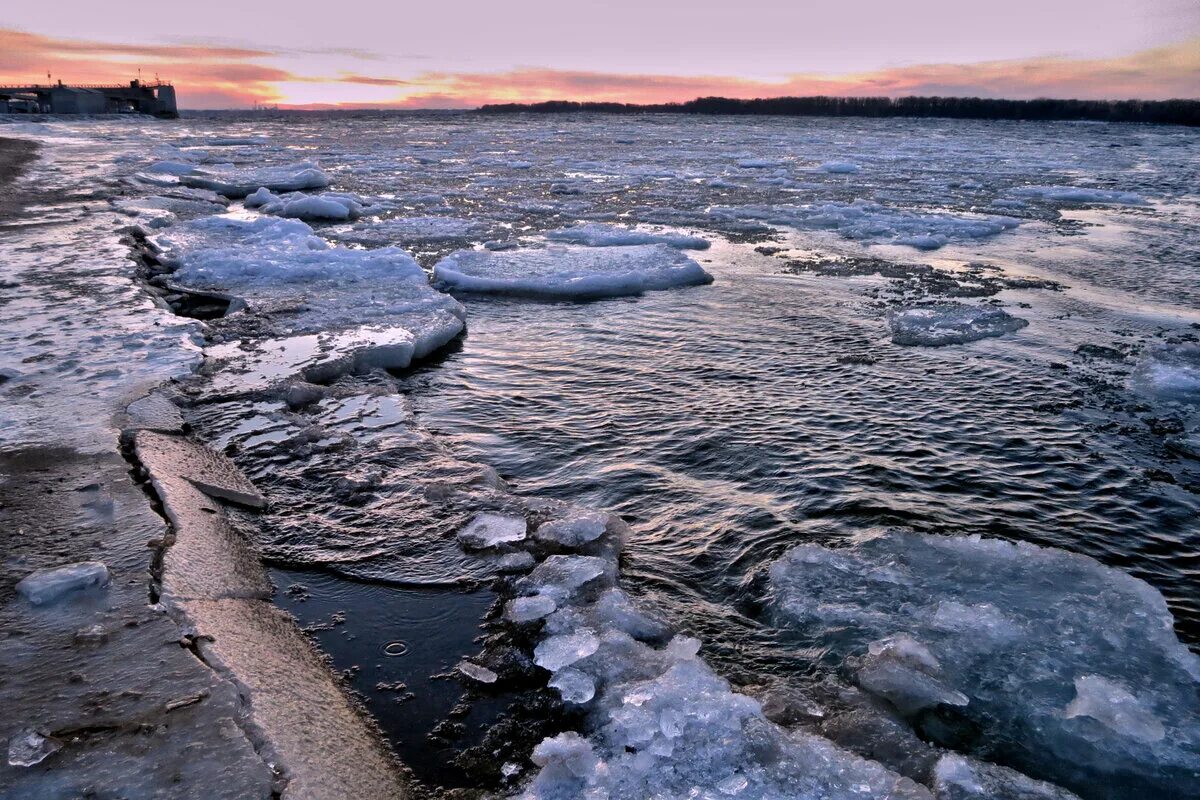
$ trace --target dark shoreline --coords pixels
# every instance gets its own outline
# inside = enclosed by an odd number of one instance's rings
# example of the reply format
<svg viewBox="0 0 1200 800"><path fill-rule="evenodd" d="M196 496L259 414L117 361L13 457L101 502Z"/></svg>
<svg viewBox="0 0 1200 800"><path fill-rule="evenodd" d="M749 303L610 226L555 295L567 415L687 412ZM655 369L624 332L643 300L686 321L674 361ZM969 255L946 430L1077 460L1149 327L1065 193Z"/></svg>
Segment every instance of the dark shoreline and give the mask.
<svg viewBox="0 0 1200 800"><path fill-rule="evenodd" d="M24 192L14 192L10 190L11 186L26 170L29 164L37 157L38 144L29 140L0 137L0 191L0 220L10 218L23 207L26 197Z"/></svg>
<svg viewBox="0 0 1200 800"><path fill-rule="evenodd" d="M1200 100L1178 99L1159 101L1126 100L1102 101L1059 99L1013 100L967 97L835 97L818 96L745 99L705 97L682 103L644 104L561 101L483 105L477 112L488 114L521 113L567 113L580 112L630 114L650 114L813 116L883 118L946 118L986 120L1125 122L1200 126Z"/></svg>

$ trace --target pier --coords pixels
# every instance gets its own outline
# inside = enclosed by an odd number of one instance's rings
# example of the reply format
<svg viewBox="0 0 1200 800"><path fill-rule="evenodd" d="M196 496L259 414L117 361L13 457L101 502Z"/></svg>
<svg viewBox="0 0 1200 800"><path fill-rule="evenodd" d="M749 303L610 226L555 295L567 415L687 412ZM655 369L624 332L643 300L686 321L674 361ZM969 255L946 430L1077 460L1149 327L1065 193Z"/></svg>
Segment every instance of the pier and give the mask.
<svg viewBox="0 0 1200 800"><path fill-rule="evenodd" d="M61 114L110 114L131 113L146 114L162 118L178 118L174 86L170 82L157 81L150 83L135 79L126 84L104 85L68 85L60 81L54 84L0 85L0 113Z"/></svg>

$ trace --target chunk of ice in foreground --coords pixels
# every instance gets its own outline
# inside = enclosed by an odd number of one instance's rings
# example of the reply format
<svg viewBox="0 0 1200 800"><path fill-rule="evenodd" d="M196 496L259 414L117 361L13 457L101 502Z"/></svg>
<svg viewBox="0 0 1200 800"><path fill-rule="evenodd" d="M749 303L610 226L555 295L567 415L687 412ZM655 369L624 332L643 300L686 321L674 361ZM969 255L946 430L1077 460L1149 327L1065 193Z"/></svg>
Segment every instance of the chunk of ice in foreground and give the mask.
<svg viewBox="0 0 1200 800"><path fill-rule="evenodd" d="M593 223L580 225L548 232L544 236L552 241L596 247L622 246L656 244L664 244L677 249L708 249L711 243L703 237L665 232L650 232L631 228Z"/></svg>
<svg viewBox="0 0 1200 800"><path fill-rule="evenodd" d="M24 729L19 731L10 738L7 754L8 764L12 766L25 767L33 766L41 762L54 753L62 749L63 744L60 740L45 736L31 729Z"/></svg>
<svg viewBox="0 0 1200 800"><path fill-rule="evenodd" d="M498 514L485 512L479 514L458 533L458 539L464 546L477 549L493 547L498 545L516 543L526 538L527 524L525 518L520 516Z"/></svg>
<svg viewBox="0 0 1200 800"><path fill-rule="evenodd" d="M16 586L16 591L34 605L43 605L54 602L71 593L88 588L106 586L109 580L109 571L104 563L96 561L76 563L56 568L39 570L23 578Z"/></svg>
<svg viewBox="0 0 1200 800"><path fill-rule="evenodd" d="M711 283L712 277L694 261L667 245L650 245L595 248L574 246L498 251L458 251L439 262L434 269L434 285L441 289L565 300L584 300L641 294L646 291Z"/></svg>
<svg viewBox="0 0 1200 800"><path fill-rule="evenodd" d="M977 751L1031 776L1064 786L1088 797L1200 796L1200 659L1177 639L1172 617L1162 596L1146 583L1079 554L975 536L949 537L894 531L864 539L851 548L796 547L770 567L770 607L777 625L796 629L848 665L860 664L859 685L887 699L899 698L898 708L927 739ZM904 704L910 697L939 702L943 722L918 711L925 703ZM870 672L883 656L894 668L885 681ZM973 731L964 741L951 732L956 730ZM886 636L903 646L880 646Z"/></svg>
<svg viewBox="0 0 1200 800"><path fill-rule="evenodd" d="M893 310L886 315L892 332L892 341L902 345L935 347L953 344L961 344L1014 332L1028 325L1026 320L1013 316L1001 309L993 306L973 306L959 303L946 302Z"/></svg>

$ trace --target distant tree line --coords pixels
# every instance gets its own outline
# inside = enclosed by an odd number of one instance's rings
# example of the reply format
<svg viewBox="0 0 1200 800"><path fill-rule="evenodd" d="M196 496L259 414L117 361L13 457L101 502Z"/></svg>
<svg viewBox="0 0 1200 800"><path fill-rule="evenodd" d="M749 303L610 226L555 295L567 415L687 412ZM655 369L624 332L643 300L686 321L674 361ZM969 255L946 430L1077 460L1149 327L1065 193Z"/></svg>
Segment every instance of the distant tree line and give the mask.
<svg viewBox="0 0 1200 800"><path fill-rule="evenodd" d="M580 112L621 113L674 113L687 114L875 117L940 117L972 119L1051 120L1075 120L1200 125L1200 100L1143 101L1139 100L1104 101L1060 99L1011 100L970 97L838 97L816 96L757 99L735 99L720 97L705 97L682 103L646 104L558 101L523 104L517 103L485 105L478 110L483 113L557 113Z"/></svg>

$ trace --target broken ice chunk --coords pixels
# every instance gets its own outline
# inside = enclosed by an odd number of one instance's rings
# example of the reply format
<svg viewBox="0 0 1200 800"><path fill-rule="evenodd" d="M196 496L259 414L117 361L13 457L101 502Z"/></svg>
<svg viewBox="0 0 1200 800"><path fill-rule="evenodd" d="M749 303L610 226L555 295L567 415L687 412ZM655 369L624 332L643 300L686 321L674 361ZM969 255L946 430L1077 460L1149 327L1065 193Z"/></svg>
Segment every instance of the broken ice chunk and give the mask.
<svg viewBox="0 0 1200 800"><path fill-rule="evenodd" d="M1119 684L1097 675L1084 675L1075 679L1076 696L1064 711L1067 718L1090 717L1117 733L1147 743L1163 740L1165 733L1163 725L1136 697Z"/></svg>
<svg viewBox="0 0 1200 800"><path fill-rule="evenodd" d="M535 538L541 541L556 543L568 548L577 548L596 540L604 534L608 523L608 515L600 512L589 512L545 523L538 527L534 534Z"/></svg>
<svg viewBox="0 0 1200 800"><path fill-rule="evenodd" d="M1015 770L955 754L946 754L938 761L934 769L933 787L937 800L1079 800L1076 795L1051 783L1035 780Z"/></svg>
<svg viewBox="0 0 1200 800"><path fill-rule="evenodd" d="M464 660L457 665L458 671L465 676L475 681L486 684L494 684L498 679L498 675L492 670L469 661Z"/></svg>
<svg viewBox="0 0 1200 800"><path fill-rule="evenodd" d="M551 636L539 643L534 652L535 663L551 672L555 672L593 654L599 649L600 641L594 633L586 629L578 632Z"/></svg>
<svg viewBox="0 0 1200 800"><path fill-rule="evenodd" d="M459 542L466 548L482 549L520 541L526 538L526 522L523 517L484 512L477 515L458 535Z"/></svg>
<svg viewBox="0 0 1200 800"><path fill-rule="evenodd" d="M591 556L572 556L556 555L548 558L518 584L518 590L528 594L542 593L550 596L560 602L572 596L579 590L595 581L603 580L608 583L615 581L616 567L611 561Z"/></svg>
<svg viewBox="0 0 1200 800"><path fill-rule="evenodd" d="M42 605L53 602L72 592L93 587L101 587L107 585L109 578L108 568L101 562L87 561L56 568L39 570L27 576L16 585L16 591L34 605Z"/></svg>
<svg viewBox="0 0 1200 800"><path fill-rule="evenodd" d="M558 671L548 683L550 687L557 689L565 702L576 704L586 703L594 697L596 688L594 680L582 671L568 668Z"/></svg>
<svg viewBox="0 0 1200 800"><path fill-rule="evenodd" d="M62 742L54 737L45 736L31 729L23 729L12 736L9 742L7 758L10 766L26 767L35 765L62 748Z"/></svg>
<svg viewBox="0 0 1200 800"><path fill-rule="evenodd" d="M514 623L521 623L533 621L544 617L555 611L557 605L554 599L546 595L537 595L530 597L518 597L506 603L505 617Z"/></svg>
<svg viewBox="0 0 1200 800"><path fill-rule="evenodd" d="M903 714L912 714L923 709L941 705L966 706L969 701L967 696L946 685L942 680L906 663L885 657L873 658L857 673L857 682L864 689L891 702Z"/></svg>
<svg viewBox="0 0 1200 800"><path fill-rule="evenodd" d="M972 306L960 303L943 302L927 305L894 310L888 313L888 323L892 332L892 341L899 345L936 347L954 344L962 344L1014 332L1029 325L1026 320L1012 316L1003 310L992 306Z"/></svg>
<svg viewBox="0 0 1200 800"><path fill-rule="evenodd" d="M495 563L498 570L502 572L521 572L527 570L532 567L536 562L532 554L524 551L507 553L499 557Z"/></svg>

